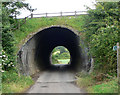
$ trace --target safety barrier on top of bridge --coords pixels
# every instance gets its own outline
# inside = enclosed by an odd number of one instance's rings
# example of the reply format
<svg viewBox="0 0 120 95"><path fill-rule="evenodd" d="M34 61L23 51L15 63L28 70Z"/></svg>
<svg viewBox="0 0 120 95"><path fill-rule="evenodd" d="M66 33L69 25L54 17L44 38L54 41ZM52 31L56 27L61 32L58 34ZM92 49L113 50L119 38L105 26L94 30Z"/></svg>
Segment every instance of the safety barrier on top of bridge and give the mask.
<svg viewBox="0 0 120 95"><path fill-rule="evenodd" d="M79 15L83 15L87 14L87 11L76 11L72 12L62 12L50 13L46 13L34 14L32 13L28 16L25 18L35 18L48 17L57 17L70 16L75 16L75 17Z"/></svg>
<svg viewBox="0 0 120 95"><path fill-rule="evenodd" d="M12 29L15 30L21 28L19 27L26 23L26 20L29 18L35 18L48 17L58 17L71 16L75 16L75 17L80 15L84 15L88 14L87 11L75 11L73 12L63 12L49 13L45 13L35 14L31 13L31 14L24 18L18 18L23 20L20 22L24 22L22 24L18 23L19 24L15 27L17 28ZM17 19L16 16L15 19Z"/></svg>
<svg viewBox="0 0 120 95"><path fill-rule="evenodd" d="M76 11L72 12L63 12L49 13L45 13L35 14L31 13L31 14L24 18L18 18L23 20L20 22L24 22L21 24L19 22L18 25L17 24L16 28L12 29L14 30L19 29L21 25L23 25L25 23L26 23L27 18L35 18L48 17L57 17L70 16L75 16L75 17L80 15L84 15L88 14L87 11ZM16 20L16 17L15 18Z"/></svg>

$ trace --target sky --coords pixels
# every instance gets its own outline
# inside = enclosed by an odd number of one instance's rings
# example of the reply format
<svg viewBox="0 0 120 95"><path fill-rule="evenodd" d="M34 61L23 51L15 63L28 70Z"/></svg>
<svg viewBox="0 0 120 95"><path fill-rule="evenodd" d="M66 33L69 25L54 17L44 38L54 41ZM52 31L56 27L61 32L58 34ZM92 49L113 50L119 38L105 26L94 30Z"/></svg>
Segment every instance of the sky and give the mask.
<svg viewBox="0 0 120 95"><path fill-rule="evenodd" d="M62 12L68 12L81 11L85 11L86 9L85 5L89 6L89 7L94 9L95 0L26 0L23 2L28 3L33 7L31 8L37 8L37 10L32 13L36 14L45 13ZM21 10L21 12L22 12L20 16L17 17L19 18L23 18L31 14L30 13L30 12L26 10Z"/></svg>

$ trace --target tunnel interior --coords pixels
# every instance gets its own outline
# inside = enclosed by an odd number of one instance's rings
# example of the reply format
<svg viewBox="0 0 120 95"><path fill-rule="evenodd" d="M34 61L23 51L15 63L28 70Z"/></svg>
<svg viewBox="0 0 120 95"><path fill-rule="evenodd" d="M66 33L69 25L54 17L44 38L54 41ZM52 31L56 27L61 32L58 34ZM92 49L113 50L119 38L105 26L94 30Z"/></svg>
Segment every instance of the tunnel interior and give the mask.
<svg viewBox="0 0 120 95"><path fill-rule="evenodd" d="M36 62L40 68L47 69L48 69L55 66L51 65L51 58L50 60L51 53L54 48L58 46L63 46L67 48L69 50L71 58L70 61L70 65L67 66L67 68L69 67L73 69L77 66L77 64L81 62L82 64L81 53L81 49L79 45L79 40L80 42L79 36L78 36L72 31L66 28L58 27L52 27L45 29L41 31L35 35L36 45L35 58Z"/></svg>
<svg viewBox="0 0 120 95"><path fill-rule="evenodd" d="M51 26L53 27L46 28L42 30L37 33L30 39L28 41L21 49L19 52L19 60L22 65L21 64L22 69L26 68L26 70L24 71L23 69L22 71L27 72L27 71L31 72L30 68L36 67L33 65L36 65L37 69L41 70L50 69L56 69L56 67L52 65L51 64L51 53L54 48L58 46L63 46L69 50L71 58L70 59L70 64L64 67L64 68L68 69L68 68L72 70L77 70L78 66L80 71L82 69L84 64L84 60L81 47L80 46L80 37L73 31L67 28L58 26ZM26 66L30 64L32 65L28 66ZM25 66L23 65L26 64Z"/></svg>

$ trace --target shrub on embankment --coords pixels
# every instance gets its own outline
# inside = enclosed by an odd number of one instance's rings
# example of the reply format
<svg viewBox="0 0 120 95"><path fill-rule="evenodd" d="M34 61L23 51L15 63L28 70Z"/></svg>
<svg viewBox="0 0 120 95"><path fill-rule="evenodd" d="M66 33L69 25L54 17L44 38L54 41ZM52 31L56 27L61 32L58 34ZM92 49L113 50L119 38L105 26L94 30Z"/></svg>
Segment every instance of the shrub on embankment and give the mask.
<svg viewBox="0 0 120 95"><path fill-rule="evenodd" d="M82 38L83 36L85 44L88 48L88 55L92 56L94 59L94 69L92 73L88 75L89 74L78 74L77 81L77 85L79 85L81 87L86 88L88 93L118 93L119 88L118 90L119 84L118 86L117 72L117 55L116 51L113 51L113 46L115 46L117 42L120 42L120 38L119 19L119 10L118 3L110 2L102 2L96 4L96 9L89 9L88 7L88 11L89 15L86 15L85 18L84 32Z"/></svg>
<svg viewBox="0 0 120 95"><path fill-rule="evenodd" d="M113 46L114 46L118 43L116 42L120 42L120 36L119 38L120 33L119 24L119 10L118 3L110 2L100 2L96 4L96 9L89 9L88 7L88 11L89 15L86 15L85 18L84 33L84 39L85 43L88 48L88 54L94 58L94 70L101 71L99 72L107 73L111 75L115 75L117 71L117 56L116 51L113 51Z"/></svg>

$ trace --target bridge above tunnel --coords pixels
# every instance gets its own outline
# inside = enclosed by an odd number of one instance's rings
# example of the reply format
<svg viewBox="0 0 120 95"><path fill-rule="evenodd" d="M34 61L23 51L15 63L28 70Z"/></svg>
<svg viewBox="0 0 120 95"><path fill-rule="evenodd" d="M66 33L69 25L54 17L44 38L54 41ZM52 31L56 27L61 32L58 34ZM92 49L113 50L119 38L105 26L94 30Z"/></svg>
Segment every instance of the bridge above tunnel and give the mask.
<svg viewBox="0 0 120 95"><path fill-rule="evenodd" d="M70 29L66 28L67 27L55 26L51 26L53 27L46 28L42 30L39 31L28 40L21 48L18 54L18 60L20 72L25 75L30 75L34 74L39 71L43 70L56 69L56 67L55 66L51 64L51 57L52 51L55 47L59 46L63 46L67 48L70 53L71 58L70 59L70 64L66 66L66 69L75 70L82 70L85 66L86 65L85 60L86 60L84 56L82 48L80 46L80 38L77 33L76 33Z"/></svg>

